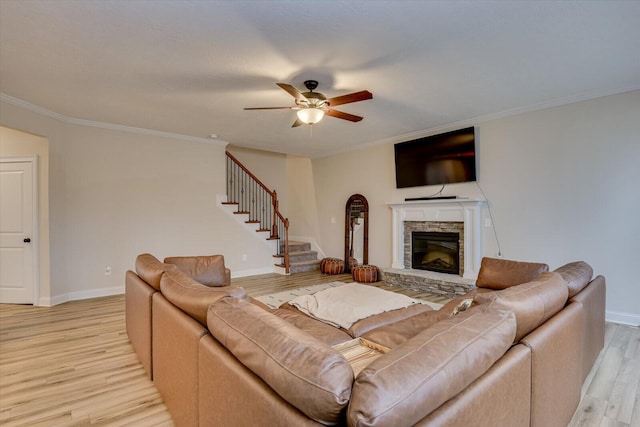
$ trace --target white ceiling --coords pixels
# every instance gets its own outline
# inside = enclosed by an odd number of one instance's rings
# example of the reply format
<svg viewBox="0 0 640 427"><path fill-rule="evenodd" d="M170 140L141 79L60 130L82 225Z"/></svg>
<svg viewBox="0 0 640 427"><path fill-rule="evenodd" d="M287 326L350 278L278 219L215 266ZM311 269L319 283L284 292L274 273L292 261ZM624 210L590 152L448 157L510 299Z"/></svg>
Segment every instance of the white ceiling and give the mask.
<svg viewBox="0 0 640 427"><path fill-rule="evenodd" d="M200 137L217 134L218 138L239 146L316 157L382 141L399 140L438 129L479 122L490 117L640 88L640 1L193 1L85 0L32 1L0 0L0 92L71 118L87 120ZM308 125L292 129L295 111L243 111L244 106L294 106L293 98L274 84L286 81L301 89L306 78L320 81L319 91L331 97L365 89L373 92L373 100L341 106L337 109L364 117L364 121L353 123L328 117L313 127L312 136Z"/></svg>

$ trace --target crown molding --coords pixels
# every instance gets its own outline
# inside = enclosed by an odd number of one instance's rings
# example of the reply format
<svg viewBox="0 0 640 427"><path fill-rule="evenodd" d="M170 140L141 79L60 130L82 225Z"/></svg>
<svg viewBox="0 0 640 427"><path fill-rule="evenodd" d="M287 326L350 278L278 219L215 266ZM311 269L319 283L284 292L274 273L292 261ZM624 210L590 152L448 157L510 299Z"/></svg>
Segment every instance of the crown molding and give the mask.
<svg viewBox="0 0 640 427"><path fill-rule="evenodd" d="M0 101L51 119L71 125L90 127L125 132L178 140L211 144L225 147L230 143L219 139L197 137L135 127L81 119L67 116L58 113L25 101L8 95L4 93L0 93Z"/></svg>

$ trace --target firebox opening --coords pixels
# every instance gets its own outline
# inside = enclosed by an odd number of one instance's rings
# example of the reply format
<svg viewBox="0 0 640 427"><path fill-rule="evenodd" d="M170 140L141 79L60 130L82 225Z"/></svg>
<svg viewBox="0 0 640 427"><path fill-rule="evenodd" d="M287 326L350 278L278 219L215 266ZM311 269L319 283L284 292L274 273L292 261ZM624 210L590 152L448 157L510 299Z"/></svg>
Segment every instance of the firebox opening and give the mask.
<svg viewBox="0 0 640 427"><path fill-rule="evenodd" d="M412 232L412 268L454 274L459 274L459 233L439 232Z"/></svg>

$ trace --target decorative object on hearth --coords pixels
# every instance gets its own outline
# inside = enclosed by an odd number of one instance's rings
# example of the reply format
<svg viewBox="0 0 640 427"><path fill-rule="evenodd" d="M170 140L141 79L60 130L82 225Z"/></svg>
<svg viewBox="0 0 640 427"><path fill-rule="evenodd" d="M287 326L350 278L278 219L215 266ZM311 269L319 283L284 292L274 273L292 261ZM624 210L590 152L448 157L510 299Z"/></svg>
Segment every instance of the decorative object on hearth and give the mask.
<svg viewBox="0 0 640 427"><path fill-rule="evenodd" d="M371 283L376 282L380 280L380 275L378 266L373 265L361 265L356 267L352 271L352 276L355 281L361 283Z"/></svg>
<svg viewBox="0 0 640 427"><path fill-rule="evenodd" d="M355 258L358 264L368 264L368 218L369 212L367 199L362 194L354 194L348 199L345 209L345 249L344 258L345 266L349 269L345 272L350 272L354 268L352 259Z"/></svg>
<svg viewBox="0 0 640 427"><path fill-rule="evenodd" d="M340 274L344 273L345 269L345 264L343 260L336 258L325 258L321 260L320 267L321 273L326 274L334 275L336 274Z"/></svg>
<svg viewBox="0 0 640 427"><path fill-rule="evenodd" d="M362 121L363 117L347 113L333 109L335 106L372 99L373 95L368 91L365 90L331 98L327 98L324 94L318 92L314 92L318 85L318 81L314 80L306 80L304 84L308 92L300 92L294 86L284 83L277 83L278 86L294 97L296 106L286 107L255 107L243 108L246 110L269 110L282 109L297 110L297 118L291 127L296 127L305 124L312 125L319 122L325 115L353 122L357 122Z"/></svg>

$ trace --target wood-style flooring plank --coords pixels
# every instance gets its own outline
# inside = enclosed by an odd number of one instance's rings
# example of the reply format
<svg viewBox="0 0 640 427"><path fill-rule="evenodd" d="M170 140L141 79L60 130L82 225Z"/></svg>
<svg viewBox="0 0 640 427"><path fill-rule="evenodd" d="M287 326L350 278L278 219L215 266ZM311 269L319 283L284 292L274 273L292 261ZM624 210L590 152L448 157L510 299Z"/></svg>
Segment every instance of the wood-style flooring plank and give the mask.
<svg viewBox="0 0 640 427"><path fill-rule="evenodd" d="M0 305L0 422L3 426L128 425L173 425L171 418L158 392L140 364L126 334L123 295L72 302L49 308L14 305Z"/></svg>
<svg viewBox="0 0 640 427"><path fill-rule="evenodd" d="M637 349L640 341L640 328L609 323L606 327L605 334L605 346L595 363L582 388L582 400L569 425L570 427L587 426L603 426L640 427L640 416L639 412L640 398L640 354Z"/></svg>

